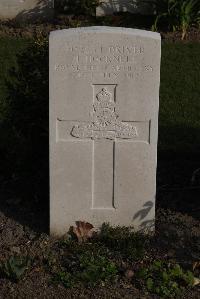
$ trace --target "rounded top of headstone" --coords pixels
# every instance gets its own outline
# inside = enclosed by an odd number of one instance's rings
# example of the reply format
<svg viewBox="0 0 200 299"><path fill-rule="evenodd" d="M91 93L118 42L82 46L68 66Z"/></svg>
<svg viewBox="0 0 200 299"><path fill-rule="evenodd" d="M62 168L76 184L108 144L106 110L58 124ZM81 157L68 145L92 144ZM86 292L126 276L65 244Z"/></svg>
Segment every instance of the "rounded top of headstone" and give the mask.
<svg viewBox="0 0 200 299"><path fill-rule="evenodd" d="M128 28L120 27L99 26L98 26L93 26L89 27L82 27L66 29L52 31L50 34L51 38L55 36L62 36L79 34L86 33L109 33L114 34L112 33L126 34L130 35L143 37L146 38L150 38L160 40L161 38L160 34L155 32L144 30Z"/></svg>

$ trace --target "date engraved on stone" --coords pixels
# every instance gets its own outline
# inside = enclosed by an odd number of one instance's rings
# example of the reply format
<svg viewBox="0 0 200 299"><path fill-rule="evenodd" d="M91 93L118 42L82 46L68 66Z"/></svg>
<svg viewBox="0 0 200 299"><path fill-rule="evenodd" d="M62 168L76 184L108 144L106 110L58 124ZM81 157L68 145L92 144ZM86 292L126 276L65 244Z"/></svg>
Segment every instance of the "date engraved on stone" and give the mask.
<svg viewBox="0 0 200 299"><path fill-rule="evenodd" d="M115 102L111 101L112 95L104 86L101 91L96 95L96 99L93 105L92 116L92 121L88 124L78 124L74 126L71 131L71 136L82 139L89 138L93 140L101 139L105 139L114 140L117 138L124 139L132 139L138 136L137 128L136 127L124 122L122 122L118 119L119 117L115 110L116 106Z"/></svg>

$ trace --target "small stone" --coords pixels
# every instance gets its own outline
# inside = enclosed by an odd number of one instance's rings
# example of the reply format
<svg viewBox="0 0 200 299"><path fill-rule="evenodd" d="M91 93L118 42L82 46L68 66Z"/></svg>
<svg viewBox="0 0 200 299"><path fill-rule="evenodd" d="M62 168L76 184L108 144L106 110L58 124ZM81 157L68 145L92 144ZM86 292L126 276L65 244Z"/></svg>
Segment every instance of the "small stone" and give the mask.
<svg viewBox="0 0 200 299"><path fill-rule="evenodd" d="M134 275L134 271L130 270L132 269L127 269L125 272L125 277L129 279L131 279Z"/></svg>

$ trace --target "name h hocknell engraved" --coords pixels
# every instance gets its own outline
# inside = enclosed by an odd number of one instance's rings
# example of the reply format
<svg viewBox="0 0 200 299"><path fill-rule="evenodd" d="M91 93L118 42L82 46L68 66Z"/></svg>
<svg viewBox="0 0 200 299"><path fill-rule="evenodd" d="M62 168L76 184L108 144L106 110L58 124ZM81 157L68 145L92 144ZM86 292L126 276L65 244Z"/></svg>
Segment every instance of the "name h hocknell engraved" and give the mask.
<svg viewBox="0 0 200 299"><path fill-rule="evenodd" d="M115 63L119 64L130 63L134 63L135 61L135 56L133 55L118 55L114 54L106 55L90 55L82 54L78 54L74 56L73 56L71 61L73 65L74 64L89 64L93 63L100 64L115 64Z"/></svg>
<svg viewBox="0 0 200 299"><path fill-rule="evenodd" d="M71 136L78 138L89 138L94 140L97 139L108 139L113 140L117 138L126 139L132 139L138 136L137 128L125 122L118 121L118 115L115 111L115 103L112 99L112 94L104 87L96 96L95 104L94 102L93 106L93 110L92 112L93 116L93 120L88 124L78 124L74 126L71 131Z"/></svg>

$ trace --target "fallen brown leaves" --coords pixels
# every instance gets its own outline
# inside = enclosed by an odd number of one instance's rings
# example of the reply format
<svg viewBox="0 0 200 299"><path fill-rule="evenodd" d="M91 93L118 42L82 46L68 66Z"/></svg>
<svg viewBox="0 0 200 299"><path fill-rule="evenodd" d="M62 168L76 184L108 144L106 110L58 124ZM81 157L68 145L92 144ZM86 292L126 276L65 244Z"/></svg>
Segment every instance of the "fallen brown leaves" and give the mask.
<svg viewBox="0 0 200 299"><path fill-rule="evenodd" d="M76 227L72 226L71 230L77 238L79 243L81 243L85 242L92 237L94 233L94 229L93 225L87 222L83 221L76 221Z"/></svg>
<svg viewBox="0 0 200 299"><path fill-rule="evenodd" d="M193 271L196 269L200 269L200 261L195 261L197 262L194 262L192 267Z"/></svg>

